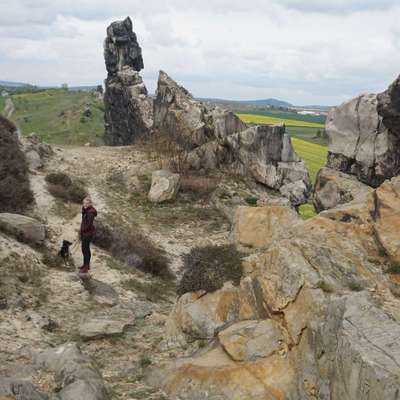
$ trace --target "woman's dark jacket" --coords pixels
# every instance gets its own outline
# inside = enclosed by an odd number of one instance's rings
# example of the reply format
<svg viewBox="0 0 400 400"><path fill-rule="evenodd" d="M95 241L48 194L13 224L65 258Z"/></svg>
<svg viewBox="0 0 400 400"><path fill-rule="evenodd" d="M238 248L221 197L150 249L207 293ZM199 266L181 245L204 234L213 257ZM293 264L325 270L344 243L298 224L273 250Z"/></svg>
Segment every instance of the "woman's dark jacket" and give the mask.
<svg viewBox="0 0 400 400"><path fill-rule="evenodd" d="M81 237L84 237L93 236L95 232L94 221L95 217L97 216L97 212L95 208L91 206L87 207L89 208L82 208L82 220L80 229L80 233Z"/></svg>

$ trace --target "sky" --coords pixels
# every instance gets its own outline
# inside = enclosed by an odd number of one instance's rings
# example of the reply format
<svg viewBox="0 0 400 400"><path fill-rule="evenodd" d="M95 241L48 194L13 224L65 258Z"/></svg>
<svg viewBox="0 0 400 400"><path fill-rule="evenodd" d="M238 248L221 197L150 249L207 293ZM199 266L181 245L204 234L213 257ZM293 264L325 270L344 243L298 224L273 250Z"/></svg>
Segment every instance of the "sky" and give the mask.
<svg viewBox="0 0 400 400"><path fill-rule="evenodd" d="M70 85L95 85L103 82L106 72L103 56L103 43L108 25L113 21L130 16L143 53L145 68L141 73L150 92L156 89L158 73L161 68L197 97L212 97L241 100L248 99L277 98L299 105L313 104L335 105L362 93L383 91L400 73L400 0L125 0L0 0L0 80L22 81L40 85L59 85L66 82Z"/></svg>

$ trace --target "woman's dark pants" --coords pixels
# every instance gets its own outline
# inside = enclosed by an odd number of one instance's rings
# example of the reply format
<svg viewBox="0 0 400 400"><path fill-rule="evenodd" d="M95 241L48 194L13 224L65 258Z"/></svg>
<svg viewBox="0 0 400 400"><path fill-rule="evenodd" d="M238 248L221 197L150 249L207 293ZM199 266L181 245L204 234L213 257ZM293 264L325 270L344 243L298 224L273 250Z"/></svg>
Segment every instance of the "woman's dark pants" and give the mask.
<svg viewBox="0 0 400 400"><path fill-rule="evenodd" d="M81 245L83 257L83 262L84 266L89 266L90 264L91 257L90 244L92 240L92 236L83 236L82 238Z"/></svg>

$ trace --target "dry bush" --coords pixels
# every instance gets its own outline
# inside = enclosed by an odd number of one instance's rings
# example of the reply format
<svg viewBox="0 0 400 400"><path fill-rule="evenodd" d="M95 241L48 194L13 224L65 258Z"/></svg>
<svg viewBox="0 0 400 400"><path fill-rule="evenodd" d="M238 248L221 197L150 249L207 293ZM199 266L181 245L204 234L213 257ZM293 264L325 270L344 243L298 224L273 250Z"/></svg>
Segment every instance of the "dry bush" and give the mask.
<svg viewBox="0 0 400 400"><path fill-rule="evenodd" d="M0 212L22 213L33 203L34 199L29 183L28 170L28 165L24 154L20 148L16 132L16 127L4 117L0 116Z"/></svg>
<svg viewBox="0 0 400 400"><path fill-rule="evenodd" d="M213 292L222 287L225 282L232 281L234 285L238 285L242 276L242 261L241 263L242 254L236 249L234 245L230 244L229 245L197 247L191 249L191 251L183 256L184 266L184 273L181 280L178 285L177 290L177 294L181 296L185 293L201 290L208 292Z"/></svg>
<svg viewBox="0 0 400 400"><path fill-rule="evenodd" d="M126 228L119 222L113 227L101 220L96 220L96 233L93 239L94 244L110 253L117 259L125 263L129 266L136 267L145 272L166 278L171 277L171 273L169 269L169 261L163 250L157 247L145 236L141 232Z"/></svg>
<svg viewBox="0 0 400 400"><path fill-rule="evenodd" d="M190 168L188 161L188 156L192 148L190 140L176 133L168 134L156 133L151 137L147 146L148 148L148 154L150 159L157 161L159 169L167 168L174 172L184 175L186 174Z"/></svg>
<svg viewBox="0 0 400 400"><path fill-rule="evenodd" d="M49 192L55 197L62 200L66 202L81 203L88 194L82 183L78 180L74 179L74 180L65 173L58 172L56 173L51 173L46 176L46 180Z"/></svg>

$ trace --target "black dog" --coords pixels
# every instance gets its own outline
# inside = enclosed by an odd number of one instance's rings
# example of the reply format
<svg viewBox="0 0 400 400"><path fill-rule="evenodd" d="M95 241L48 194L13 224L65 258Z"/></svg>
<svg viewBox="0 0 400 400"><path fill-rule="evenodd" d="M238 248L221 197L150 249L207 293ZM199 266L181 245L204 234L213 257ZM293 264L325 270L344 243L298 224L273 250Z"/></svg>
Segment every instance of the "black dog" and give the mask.
<svg viewBox="0 0 400 400"><path fill-rule="evenodd" d="M64 261L65 265L67 265L68 260L69 262L70 251L69 253L69 248L72 244L72 243L66 240L63 240L61 249L60 250L58 254Z"/></svg>

